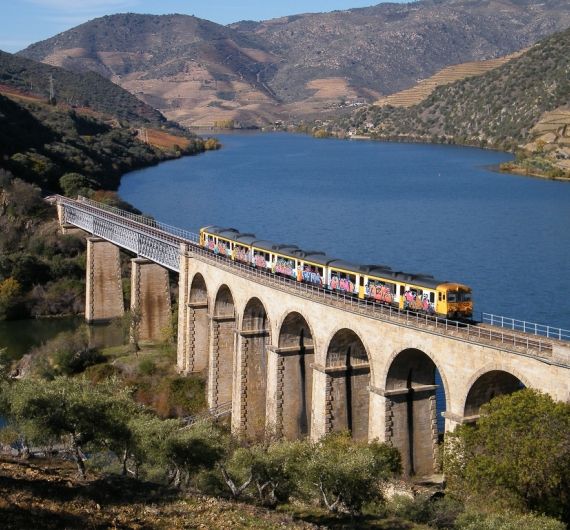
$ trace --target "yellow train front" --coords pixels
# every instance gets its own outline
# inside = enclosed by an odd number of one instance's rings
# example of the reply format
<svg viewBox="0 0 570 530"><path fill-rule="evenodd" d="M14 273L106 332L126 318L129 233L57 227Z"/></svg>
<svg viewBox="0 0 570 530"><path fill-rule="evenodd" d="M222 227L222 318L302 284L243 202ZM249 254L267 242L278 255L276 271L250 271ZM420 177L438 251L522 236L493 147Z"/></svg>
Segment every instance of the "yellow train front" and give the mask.
<svg viewBox="0 0 570 530"><path fill-rule="evenodd" d="M200 245L216 254L237 262L303 283L308 283L335 292L365 300L371 301L403 310L425 313L463 321L473 317L473 305L471 288L464 284L437 280L431 275L396 271L385 265L360 265L326 256L324 252L303 250L294 245L279 244L271 241L258 239L254 234L242 233L235 229L211 226L200 229Z"/></svg>

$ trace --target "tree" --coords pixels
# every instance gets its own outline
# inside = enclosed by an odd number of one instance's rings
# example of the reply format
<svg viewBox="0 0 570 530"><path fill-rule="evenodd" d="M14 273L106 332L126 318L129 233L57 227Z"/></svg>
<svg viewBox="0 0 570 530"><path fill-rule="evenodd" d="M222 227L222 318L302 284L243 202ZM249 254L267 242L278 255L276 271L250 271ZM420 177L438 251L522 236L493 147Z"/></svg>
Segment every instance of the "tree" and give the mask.
<svg viewBox="0 0 570 530"><path fill-rule="evenodd" d="M497 397L481 409L481 417L475 427L462 426L446 438L445 470L450 491L466 500L488 503L492 499L514 509L533 510L561 518L567 522L570 520L570 404L556 402L549 396L530 389L526 389L513 394Z"/></svg>
<svg viewBox="0 0 570 530"><path fill-rule="evenodd" d="M2 320L9 316L14 307L19 303L21 291L20 283L15 278L10 277L0 282L0 320Z"/></svg>
<svg viewBox="0 0 570 530"><path fill-rule="evenodd" d="M238 497L248 487L253 484L261 504L274 507L278 502L284 502L299 489L300 479L311 448L310 443L306 441L279 441L271 444L257 444L253 446L237 448L232 455L227 464L221 467L223 477L233 496ZM241 486L235 484L240 482Z"/></svg>
<svg viewBox="0 0 570 530"><path fill-rule="evenodd" d="M70 197L75 197L78 195L88 195L93 189L98 187L97 182L92 179L88 178L81 174L72 172L64 174L59 180L59 184L64 194Z"/></svg>
<svg viewBox="0 0 570 530"><path fill-rule="evenodd" d="M121 421L117 411L122 410L131 401L127 390L119 388L115 380L111 380L95 385L83 378L70 379L65 377L59 377L51 381L26 379L15 382L8 388L8 397L9 405L8 418L19 427L23 434L30 442L38 444L59 443L65 446L76 463L79 475L84 479L86 475L84 450L106 448L112 440L123 440L128 437L125 424Z"/></svg>
<svg viewBox="0 0 570 530"><path fill-rule="evenodd" d="M190 426L172 432L166 441L165 448L165 456L172 470L171 480L175 486L188 485L191 477L199 471L213 469L216 464L220 462L227 453L229 438L225 432L211 421L205 420L194 423Z"/></svg>
<svg viewBox="0 0 570 530"><path fill-rule="evenodd" d="M359 515L365 502L381 498L380 486L381 482L401 471L400 455L396 449L377 442L366 443L353 441L348 432L329 434L313 446L303 477L307 490L319 497L328 510L332 512L343 511Z"/></svg>

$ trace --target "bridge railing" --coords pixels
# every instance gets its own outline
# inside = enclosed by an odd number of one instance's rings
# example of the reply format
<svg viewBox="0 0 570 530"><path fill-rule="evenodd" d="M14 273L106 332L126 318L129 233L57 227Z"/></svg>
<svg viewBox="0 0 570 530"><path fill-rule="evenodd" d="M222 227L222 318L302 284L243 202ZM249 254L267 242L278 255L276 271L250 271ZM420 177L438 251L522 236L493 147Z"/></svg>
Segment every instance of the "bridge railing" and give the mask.
<svg viewBox="0 0 570 530"><path fill-rule="evenodd" d="M163 231L187 241L197 243L199 240L199 234L183 229L155 220L154 218L126 211L116 207L97 202L82 196L79 196L77 202L83 203L96 208L105 210L122 218L156 229Z"/></svg>
<svg viewBox="0 0 570 530"><path fill-rule="evenodd" d="M570 341L570 330L550 326L511 318L487 313L482 313L482 322L495 326L525 333L528 333L562 341L563 340Z"/></svg>

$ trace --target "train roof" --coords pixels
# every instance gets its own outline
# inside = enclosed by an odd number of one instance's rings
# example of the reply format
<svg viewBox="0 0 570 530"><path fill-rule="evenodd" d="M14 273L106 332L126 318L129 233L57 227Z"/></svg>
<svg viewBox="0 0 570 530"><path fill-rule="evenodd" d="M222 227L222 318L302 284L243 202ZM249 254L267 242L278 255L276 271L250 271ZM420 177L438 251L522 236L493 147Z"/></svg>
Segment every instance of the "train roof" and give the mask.
<svg viewBox="0 0 570 530"><path fill-rule="evenodd" d="M360 265L340 259L332 258L328 263L329 267L337 269L347 270L351 271L355 271L355 275L358 271Z"/></svg>
<svg viewBox="0 0 570 530"><path fill-rule="evenodd" d="M255 235L256 234L252 234L246 233L248 234L239 234L235 239L236 243L241 243L245 245L250 245L258 239Z"/></svg>
<svg viewBox="0 0 570 530"><path fill-rule="evenodd" d="M300 250L293 253L296 257L304 261L307 261L321 265L326 266L332 258L328 257L324 252L316 251L306 251Z"/></svg>
<svg viewBox="0 0 570 530"><path fill-rule="evenodd" d="M336 269L348 270L382 278L391 281L410 284L433 289L442 284L447 284L468 287L464 285L453 282L438 280L432 275L420 272L412 273L400 271L395 271L387 265L381 264L372 264L362 265L328 256L323 251L301 249L296 245L279 243L269 240L257 239L254 233L240 233L237 229L229 227L221 227L217 225L210 225L200 229L206 232L233 240L244 245L253 246L268 252L279 253L324 266L329 266Z"/></svg>
<svg viewBox="0 0 570 530"><path fill-rule="evenodd" d="M381 264L370 264L366 265L360 265L359 269L360 271L368 274L372 274L376 272L383 272L392 271L392 268L389 266Z"/></svg>
<svg viewBox="0 0 570 530"><path fill-rule="evenodd" d="M237 229L229 227L222 227L215 225L209 225L211 226L203 227L203 231L224 237L236 237L239 233Z"/></svg>
<svg viewBox="0 0 570 530"><path fill-rule="evenodd" d="M295 245L275 245L274 251L278 253L290 256L295 256L295 251L299 250L299 247Z"/></svg>
<svg viewBox="0 0 570 530"><path fill-rule="evenodd" d="M271 252L275 252L275 246L279 245L276 242L268 240L255 240L250 244L254 247Z"/></svg>

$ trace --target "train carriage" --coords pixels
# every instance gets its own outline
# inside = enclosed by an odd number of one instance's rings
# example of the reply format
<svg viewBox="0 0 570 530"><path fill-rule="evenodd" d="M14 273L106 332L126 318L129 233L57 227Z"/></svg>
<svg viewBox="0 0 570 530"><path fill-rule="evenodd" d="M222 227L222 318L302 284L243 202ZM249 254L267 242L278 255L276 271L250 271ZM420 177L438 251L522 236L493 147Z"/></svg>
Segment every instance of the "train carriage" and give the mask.
<svg viewBox="0 0 570 530"><path fill-rule="evenodd" d="M328 285L331 290L346 293L357 296L359 295L360 273L358 272L359 265L339 259L334 259L328 262Z"/></svg>
<svg viewBox="0 0 570 530"><path fill-rule="evenodd" d="M252 233L241 233L233 228L224 228L217 226L208 226L200 230L200 245L216 254L289 279L325 288L330 290L387 305L403 310L435 314L449 318L468 319L472 317L473 305L471 288L463 284L437 280L431 275L420 273L415 274L396 271L385 265L360 265L328 256L324 252L299 249L296 245L280 244L267 240L260 240Z"/></svg>
<svg viewBox="0 0 570 530"><path fill-rule="evenodd" d="M298 268L297 281L317 286L324 287L327 283L326 271L329 258L327 258L324 252L314 251L308 251L298 250L294 253L298 261Z"/></svg>

